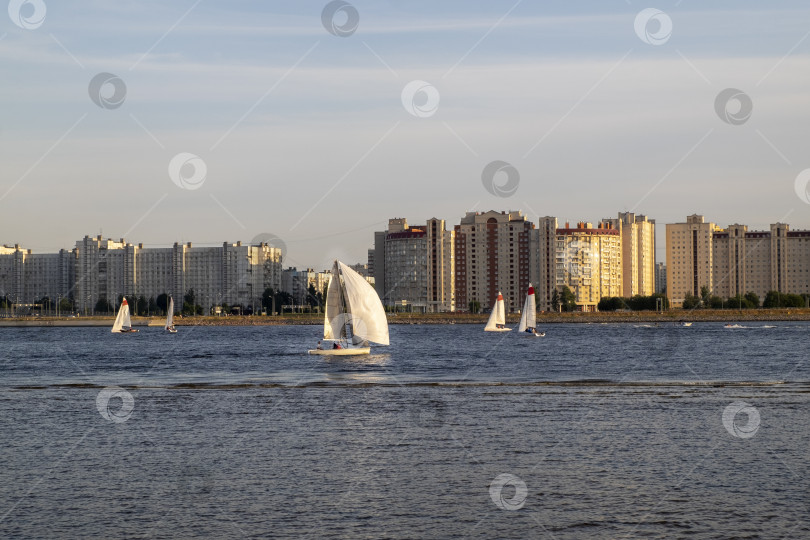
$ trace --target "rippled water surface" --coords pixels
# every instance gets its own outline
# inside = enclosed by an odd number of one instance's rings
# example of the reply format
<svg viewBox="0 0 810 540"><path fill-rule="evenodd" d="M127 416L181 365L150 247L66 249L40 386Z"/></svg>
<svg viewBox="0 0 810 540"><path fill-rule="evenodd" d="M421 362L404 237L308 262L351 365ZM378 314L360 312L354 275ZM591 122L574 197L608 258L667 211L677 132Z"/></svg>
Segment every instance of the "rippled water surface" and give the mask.
<svg viewBox="0 0 810 540"><path fill-rule="evenodd" d="M329 359L305 354L318 340L319 328L311 326L181 328L174 336L152 327L134 335L113 335L101 328L1 329L0 369L0 538L95 537L528 538L801 538L810 536L809 418L810 361L806 344L810 326L802 323L749 323L746 328L726 329L720 324L696 323L689 328L672 325L549 325L546 338L483 333L478 325L392 325L390 347L377 347L369 357Z"/></svg>

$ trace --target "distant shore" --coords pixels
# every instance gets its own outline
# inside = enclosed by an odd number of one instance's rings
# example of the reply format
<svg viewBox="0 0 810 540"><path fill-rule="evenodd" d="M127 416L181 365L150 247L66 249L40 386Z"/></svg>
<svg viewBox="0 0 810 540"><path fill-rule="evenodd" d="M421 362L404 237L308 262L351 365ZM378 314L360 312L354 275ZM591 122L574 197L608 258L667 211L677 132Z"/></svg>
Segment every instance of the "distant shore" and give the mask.
<svg viewBox="0 0 810 540"><path fill-rule="evenodd" d="M810 321L810 309L785 309L717 310L688 310L674 309L662 313L652 312L537 313L537 325L563 323L652 323L766 321ZM273 316L211 316L177 317L174 322L176 326L257 326L280 325L323 325L323 314L286 314ZM112 325L114 317L85 317L69 318L30 317L26 318L0 319L0 327L103 327ZM488 316L456 313L428 314L397 313L388 315L388 324L485 324ZM133 326L163 326L165 318L160 317L132 317ZM517 324L520 315L511 314L506 317L509 324Z"/></svg>

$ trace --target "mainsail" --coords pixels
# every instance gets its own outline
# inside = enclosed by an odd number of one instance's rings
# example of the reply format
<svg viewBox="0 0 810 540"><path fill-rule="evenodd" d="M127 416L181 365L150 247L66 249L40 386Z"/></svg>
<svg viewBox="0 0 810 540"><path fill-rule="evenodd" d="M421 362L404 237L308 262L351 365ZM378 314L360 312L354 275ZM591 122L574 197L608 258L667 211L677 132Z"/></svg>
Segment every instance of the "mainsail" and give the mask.
<svg viewBox="0 0 810 540"><path fill-rule="evenodd" d="M169 301L166 323L164 328L167 330L173 326L173 317L174 305L173 298L170 296Z"/></svg>
<svg viewBox="0 0 810 540"><path fill-rule="evenodd" d="M356 345L365 340L389 346L389 334L386 315L378 295L365 278L340 261L335 261L328 286L324 322L324 339L338 339L351 337Z"/></svg>
<svg viewBox="0 0 810 540"><path fill-rule="evenodd" d="M343 304L341 300L341 291L338 267L337 261L335 261L327 288L327 293L324 326L324 339L338 339L345 336L345 329Z"/></svg>
<svg viewBox="0 0 810 540"><path fill-rule="evenodd" d="M524 304L518 329L518 331L523 332L528 328L536 328L536 312L535 295L534 290L531 284L529 284L528 292Z"/></svg>
<svg viewBox="0 0 810 540"><path fill-rule="evenodd" d="M493 306L491 314L485 327L485 331L494 330L498 329L498 325L504 326L505 322L505 307L503 297L499 290L495 304Z"/></svg>
<svg viewBox="0 0 810 540"><path fill-rule="evenodd" d="M114 333L120 332L123 327L131 327L131 321L130 317L128 304L125 298L124 298L119 310L113 326L111 332Z"/></svg>

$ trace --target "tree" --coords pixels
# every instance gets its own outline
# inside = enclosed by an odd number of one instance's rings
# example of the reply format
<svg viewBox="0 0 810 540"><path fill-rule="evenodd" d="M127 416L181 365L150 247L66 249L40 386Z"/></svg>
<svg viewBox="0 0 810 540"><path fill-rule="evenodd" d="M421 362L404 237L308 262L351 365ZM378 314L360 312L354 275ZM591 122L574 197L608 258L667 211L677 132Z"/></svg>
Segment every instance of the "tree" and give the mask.
<svg viewBox="0 0 810 540"><path fill-rule="evenodd" d="M110 304L105 297L101 297L97 302L94 308L94 313L109 313L113 311L113 307Z"/></svg>
<svg viewBox="0 0 810 540"><path fill-rule="evenodd" d="M709 300L710 295L710 291L708 287L709 286L702 286L700 289L700 297L704 305L707 305Z"/></svg>
<svg viewBox="0 0 810 540"><path fill-rule="evenodd" d="M552 293L551 301L551 305L552 309L556 312L560 311L560 300L559 295L557 290L555 289Z"/></svg>
<svg viewBox="0 0 810 540"><path fill-rule="evenodd" d="M687 294L684 299L682 305L684 309L693 309L697 308L700 304L701 300L699 297L692 295Z"/></svg>
<svg viewBox="0 0 810 540"><path fill-rule="evenodd" d="M474 300L469 302L469 309L470 313L474 314L478 314L480 312L480 308L481 308L480 304L481 303L476 300Z"/></svg>
<svg viewBox="0 0 810 540"><path fill-rule="evenodd" d="M65 298L61 298L59 302L59 310L62 312L68 312L73 311L74 307L72 298L67 297Z"/></svg>
<svg viewBox="0 0 810 540"><path fill-rule="evenodd" d="M162 293L157 296L156 302L157 308L161 310L166 315L168 308L168 296L166 293Z"/></svg>
<svg viewBox="0 0 810 540"><path fill-rule="evenodd" d="M568 286L563 286L562 290L560 294L560 303L562 307L562 310L568 312L576 310L576 297L573 293Z"/></svg>
<svg viewBox="0 0 810 540"><path fill-rule="evenodd" d="M758 308L760 305L760 300L758 296L752 291L750 291L745 294L745 298L750 304L752 309L753 308Z"/></svg>

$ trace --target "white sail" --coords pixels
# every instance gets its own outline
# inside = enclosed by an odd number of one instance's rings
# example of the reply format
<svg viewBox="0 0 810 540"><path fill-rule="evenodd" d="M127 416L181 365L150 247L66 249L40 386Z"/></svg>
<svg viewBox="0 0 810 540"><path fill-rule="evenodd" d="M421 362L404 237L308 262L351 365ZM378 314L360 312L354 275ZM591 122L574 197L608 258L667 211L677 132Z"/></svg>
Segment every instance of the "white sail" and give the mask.
<svg viewBox="0 0 810 540"><path fill-rule="evenodd" d="M173 326L173 318L174 304L173 299L174 298L170 297L167 312L167 316L165 326L164 328L167 330Z"/></svg>
<svg viewBox="0 0 810 540"><path fill-rule="evenodd" d="M111 332L114 333L120 332L123 327L131 327L131 322L129 312L129 308L126 299L124 298L119 310L113 326Z"/></svg>
<svg viewBox="0 0 810 540"><path fill-rule="evenodd" d="M324 339L337 339L343 336L344 322L343 311L341 299L341 289L337 263L335 261L327 288L327 293L324 324Z"/></svg>
<svg viewBox="0 0 810 540"><path fill-rule="evenodd" d="M484 331L502 331L505 324L505 306L502 294L499 290L495 304L493 305L492 312L485 327Z"/></svg>
<svg viewBox="0 0 810 540"><path fill-rule="evenodd" d="M351 315L352 331L353 335L366 340L384 345L389 345L389 333L386 315L378 294L365 278L343 263L336 261L343 279L344 296L346 303L346 312Z"/></svg>
<svg viewBox="0 0 810 540"><path fill-rule="evenodd" d="M536 328L536 309L534 289L530 283L529 285L527 296L523 307L520 321L518 329L519 332L523 332L528 328Z"/></svg>
<svg viewBox="0 0 810 540"><path fill-rule="evenodd" d="M485 331L495 330L497 322L497 310L498 302L497 299L492 308L490 316L485 327Z"/></svg>
<svg viewBox="0 0 810 540"><path fill-rule="evenodd" d="M496 319L496 323L502 326L505 325L506 320L505 319L505 303L502 295L499 291L498 298L496 304L497 312Z"/></svg>

